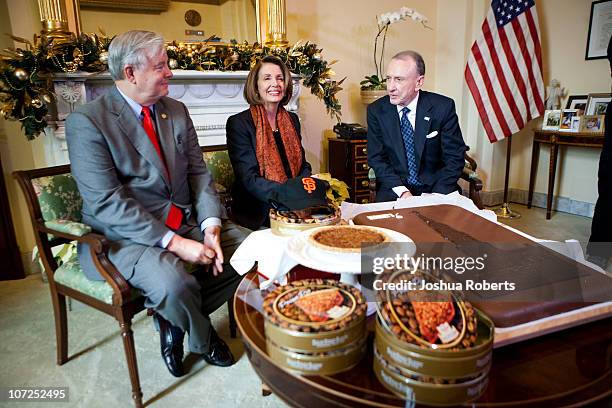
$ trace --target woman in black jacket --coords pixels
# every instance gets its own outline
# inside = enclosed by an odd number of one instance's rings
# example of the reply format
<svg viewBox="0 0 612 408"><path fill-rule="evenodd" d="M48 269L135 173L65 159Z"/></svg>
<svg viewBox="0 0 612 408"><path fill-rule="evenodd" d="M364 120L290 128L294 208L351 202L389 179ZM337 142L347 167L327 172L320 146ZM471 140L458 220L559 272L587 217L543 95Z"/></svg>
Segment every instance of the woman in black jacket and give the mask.
<svg viewBox="0 0 612 408"><path fill-rule="evenodd" d="M292 81L290 71L279 58L272 56L264 56L249 73L244 90L244 97L250 105L249 109L228 118L226 127L228 151L236 179L232 189L232 211L235 221L248 228L255 230L263 226L269 226L269 199L274 188L292 178L310 176L312 167L306 160L301 141L299 120L296 114L286 111L284 107L292 97Z"/></svg>

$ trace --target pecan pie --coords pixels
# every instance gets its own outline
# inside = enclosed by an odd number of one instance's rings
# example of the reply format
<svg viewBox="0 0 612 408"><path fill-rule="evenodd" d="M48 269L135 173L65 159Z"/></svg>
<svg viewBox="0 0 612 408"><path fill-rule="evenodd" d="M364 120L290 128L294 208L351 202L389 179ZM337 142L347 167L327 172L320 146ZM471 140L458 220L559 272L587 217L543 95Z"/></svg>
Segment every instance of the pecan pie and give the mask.
<svg viewBox="0 0 612 408"><path fill-rule="evenodd" d="M350 252L359 253L363 245L375 245L391 241L387 234L373 228L364 226L335 226L323 228L310 235L309 239L310 243L317 247L321 248L328 251L339 252Z"/></svg>

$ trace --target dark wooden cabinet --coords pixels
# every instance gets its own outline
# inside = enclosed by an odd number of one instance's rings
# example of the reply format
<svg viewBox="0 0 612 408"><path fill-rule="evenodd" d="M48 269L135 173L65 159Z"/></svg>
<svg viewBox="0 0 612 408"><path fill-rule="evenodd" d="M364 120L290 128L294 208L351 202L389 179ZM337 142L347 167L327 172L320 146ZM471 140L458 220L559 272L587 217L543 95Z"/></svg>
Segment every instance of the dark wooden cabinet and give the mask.
<svg viewBox="0 0 612 408"><path fill-rule="evenodd" d="M353 140L348 140L337 138L329 139L328 162L329 171L331 176L345 182L349 187L350 196L349 201L357 203L367 203L370 201L369 192L369 182L368 173L369 167L367 161L367 142L365 139Z"/></svg>

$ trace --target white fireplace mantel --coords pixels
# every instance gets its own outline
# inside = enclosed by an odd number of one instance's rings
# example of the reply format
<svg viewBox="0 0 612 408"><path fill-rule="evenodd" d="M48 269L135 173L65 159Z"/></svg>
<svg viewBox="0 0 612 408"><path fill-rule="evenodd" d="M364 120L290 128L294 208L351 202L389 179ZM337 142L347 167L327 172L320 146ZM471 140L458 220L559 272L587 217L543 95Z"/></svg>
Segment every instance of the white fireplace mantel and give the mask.
<svg viewBox="0 0 612 408"><path fill-rule="evenodd" d="M249 71L239 71L233 72L176 70L169 86L169 96L184 103L187 107L194 123L200 145L205 146L226 144L225 125L228 117L249 107L243 96L243 89ZM55 120L49 120L45 133L45 157L47 166L69 163L65 135L65 118L79 105L89 102L108 90L114 84L108 72L100 73L79 72L71 74L56 74L53 80L54 90L57 97L56 111L51 113ZM300 89L299 77L293 76L293 97L285 108L297 113Z"/></svg>

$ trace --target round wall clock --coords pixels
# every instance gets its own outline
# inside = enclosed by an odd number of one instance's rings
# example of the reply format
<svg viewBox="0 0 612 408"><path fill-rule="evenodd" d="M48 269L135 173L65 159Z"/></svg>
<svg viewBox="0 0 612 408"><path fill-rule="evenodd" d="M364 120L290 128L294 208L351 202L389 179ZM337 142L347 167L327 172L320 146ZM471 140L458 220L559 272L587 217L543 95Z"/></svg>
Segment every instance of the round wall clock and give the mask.
<svg viewBox="0 0 612 408"><path fill-rule="evenodd" d="M185 11L185 17L184 15L185 20L189 25L194 27L200 25L200 24L202 20L201 16L199 12L193 9L192 9Z"/></svg>

